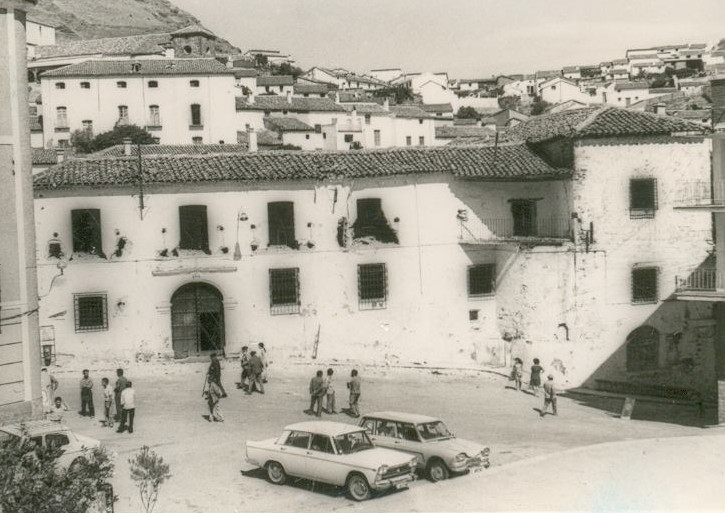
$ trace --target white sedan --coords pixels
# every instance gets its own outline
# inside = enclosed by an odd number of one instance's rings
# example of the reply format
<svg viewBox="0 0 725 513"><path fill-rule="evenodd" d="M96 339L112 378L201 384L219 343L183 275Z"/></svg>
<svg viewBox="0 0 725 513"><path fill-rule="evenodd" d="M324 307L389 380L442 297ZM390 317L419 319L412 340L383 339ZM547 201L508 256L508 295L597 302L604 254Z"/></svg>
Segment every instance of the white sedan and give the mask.
<svg viewBox="0 0 725 513"><path fill-rule="evenodd" d="M348 424L324 421L312 421L293 424L285 427L281 436L263 441L247 441L246 446L246 460L249 464L266 470L267 476L272 483L280 485L285 483L287 475L345 487L352 500L361 501L370 498L372 491L404 487L415 479L416 459L405 453L373 446L372 442L363 428Z"/></svg>

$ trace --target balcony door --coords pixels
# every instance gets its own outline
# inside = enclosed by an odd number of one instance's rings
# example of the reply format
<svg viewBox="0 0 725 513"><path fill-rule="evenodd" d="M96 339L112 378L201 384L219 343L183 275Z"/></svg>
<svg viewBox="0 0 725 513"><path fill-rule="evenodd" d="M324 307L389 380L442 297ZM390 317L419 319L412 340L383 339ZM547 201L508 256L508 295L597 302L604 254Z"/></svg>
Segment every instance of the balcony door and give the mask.
<svg viewBox="0 0 725 513"><path fill-rule="evenodd" d="M511 208L513 219L513 236L519 236L524 237L537 235L537 223L536 202L533 200L511 200Z"/></svg>
<svg viewBox="0 0 725 513"><path fill-rule="evenodd" d="M213 286L202 283L190 283L181 287L173 294L171 302L172 326L172 343L175 357L182 358L192 355L208 352L223 352L225 343L225 331L223 301L222 294Z"/></svg>

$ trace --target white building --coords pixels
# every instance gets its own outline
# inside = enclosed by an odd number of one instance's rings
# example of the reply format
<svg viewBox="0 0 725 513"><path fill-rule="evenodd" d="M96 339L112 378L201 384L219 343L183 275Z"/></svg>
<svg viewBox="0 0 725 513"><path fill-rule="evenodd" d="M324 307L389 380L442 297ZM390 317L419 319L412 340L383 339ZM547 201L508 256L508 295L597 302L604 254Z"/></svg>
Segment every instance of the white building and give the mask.
<svg viewBox="0 0 725 513"><path fill-rule="evenodd" d="M274 75L270 76L258 76L256 79L256 94L275 94L281 96L285 96L293 92L294 83L294 79L292 76L284 75Z"/></svg>
<svg viewBox="0 0 725 513"><path fill-rule="evenodd" d="M678 91L674 88L650 88L648 82L644 81L615 81L599 90L601 102L610 105L621 107L627 107L641 101L650 99L659 96L668 95Z"/></svg>
<svg viewBox="0 0 725 513"><path fill-rule="evenodd" d="M46 19L30 15L26 22L26 36L27 58L32 59L35 54L35 47L40 46L56 45L56 36L55 32L57 24Z"/></svg>
<svg viewBox="0 0 725 513"><path fill-rule="evenodd" d="M555 104L567 102L573 100L579 101L587 103L592 101L590 96L581 90L577 83L562 77L556 77L540 84L539 89L539 96L546 102Z"/></svg>
<svg viewBox="0 0 725 513"><path fill-rule="evenodd" d="M278 50L251 49L244 52L243 57L247 59L254 60L258 59L258 57L265 57L268 65L280 65L284 63L291 64L295 62L289 54L284 54Z"/></svg>
<svg viewBox="0 0 725 513"><path fill-rule="evenodd" d="M132 124L144 127L163 144L172 144L234 142L236 138L234 99L236 95L234 72L214 59L161 59L133 61L88 61L43 73L41 85L43 100L43 126L46 145L67 146L74 130L86 130L96 134L110 130L119 124Z"/></svg>
<svg viewBox="0 0 725 513"><path fill-rule="evenodd" d="M385 82L389 82L398 77L404 74L401 68L383 68L377 69L370 70L369 75L372 77Z"/></svg>

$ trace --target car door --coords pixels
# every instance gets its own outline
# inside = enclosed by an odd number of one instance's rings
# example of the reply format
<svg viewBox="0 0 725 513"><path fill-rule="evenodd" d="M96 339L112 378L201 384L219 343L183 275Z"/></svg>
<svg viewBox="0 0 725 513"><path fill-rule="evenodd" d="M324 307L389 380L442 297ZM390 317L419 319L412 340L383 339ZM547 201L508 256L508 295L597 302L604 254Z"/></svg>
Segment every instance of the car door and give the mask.
<svg viewBox="0 0 725 513"><path fill-rule="evenodd" d="M342 455L337 454L329 436L318 434L313 434L311 441L310 448L307 452L307 470L313 480L333 484L340 484L342 476L346 475L341 459ZM342 480L344 483L344 476Z"/></svg>
<svg viewBox="0 0 725 513"><path fill-rule="evenodd" d="M403 422L396 422L396 437L393 441L392 448L398 450L406 452L414 455L423 457L421 440L414 424Z"/></svg>
<svg viewBox="0 0 725 513"><path fill-rule="evenodd" d="M311 477L307 475L307 462L311 433L300 431L291 431L284 443L279 447L280 455L280 462L288 474L300 477Z"/></svg>
<svg viewBox="0 0 725 513"><path fill-rule="evenodd" d="M66 433L49 433L45 435L45 444L48 449L58 448L62 451L57 461L58 466L62 468L67 468L72 462L75 457L79 456L78 451L73 451L71 441Z"/></svg>
<svg viewBox="0 0 725 513"><path fill-rule="evenodd" d="M395 442L397 438L397 427L395 421L377 419L375 425L375 430L371 437L374 445L392 449L395 448Z"/></svg>

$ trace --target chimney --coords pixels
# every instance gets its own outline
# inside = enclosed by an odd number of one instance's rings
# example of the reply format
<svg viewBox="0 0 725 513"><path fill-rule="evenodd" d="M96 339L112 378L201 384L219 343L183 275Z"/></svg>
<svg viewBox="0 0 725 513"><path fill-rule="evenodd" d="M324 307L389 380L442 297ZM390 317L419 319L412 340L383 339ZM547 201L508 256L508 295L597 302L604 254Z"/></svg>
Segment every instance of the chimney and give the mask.
<svg viewBox="0 0 725 513"><path fill-rule="evenodd" d="M716 131L725 131L725 78L711 80L712 118L712 129Z"/></svg>
<svg viewBox="0 0 725 513"><path fill-rule="evenodd" d="M232 68L233 66L233 59L231 56L227 56L226 63L226 68Z"/></svg>
<svg viewBox="0 0 725 513"><path fill-rule="evenodd" d="M335 103L338 104L340 103L340 96L339 92L336 91L335 94Z"/></svg>
<svg viewBox="0 0 725 513"><path fill-rule="evenodd" d="M62 163L65 159L65 149L63 148L56 148L56 157L57 163Z"/></svg>
<svg viewBox="0 0 725 513"><path fill-rule="evenodd" d="M258 150L258 145L257 134L252 127L248 131L248 152L252 153L256 153Z"/></svg>
<svg viewBox="0 0 725 513"><path fill-rule="evenodd" d="M127 139L129 138L123 140L124 151L124 155L127 156L131 156L131 147L132 143L131 139Z"/></svg>
<svg viewBox="0 0 725 513"><path fill-rule="evenodd" d="M389 103L389 99L386 97L384 100L383 105L383 109L387 111L389 111L389 107L390 107Z"/></svg>
<svg viewBox="0 0 725 513"><path fill-rule="evenodd" d="M287 91L286 96L287 102L288 104L292 104L292 91Z"/></svg>
<svg viewBox="0 0 725 513"><path fill-rule="evenodd" d="M654 113L659 116L666 116L666 105L663 103L657 103L654 107Z"/></svg>

